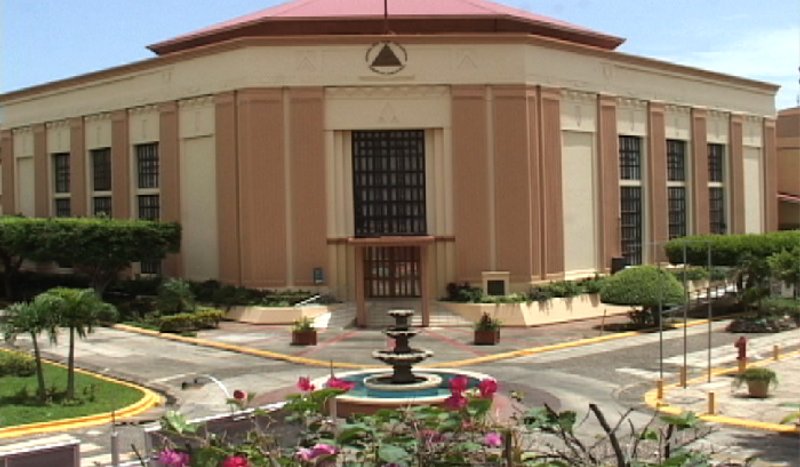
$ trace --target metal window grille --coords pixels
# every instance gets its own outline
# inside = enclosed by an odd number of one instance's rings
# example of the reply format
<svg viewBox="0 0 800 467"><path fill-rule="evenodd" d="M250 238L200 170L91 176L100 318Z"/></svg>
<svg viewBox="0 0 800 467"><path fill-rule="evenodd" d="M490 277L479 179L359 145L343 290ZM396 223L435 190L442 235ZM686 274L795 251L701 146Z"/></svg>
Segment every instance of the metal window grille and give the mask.
<svg viewBox="0 0 800 467"><path fill-rule="evenodd" d="M426 234L425 159L425 142L423 130L401 130L397 131L353 131L352 136L354 208L355 234L360 237L388 235L410 236Z"/></svg>
<svg viewBox="0 0 800 467"><path fill-rule="evenodd" d="M111 152L110 148L104 148L102 149L96 149L91 151L91 155L93 171L93 191L111 191L112 187L111 164Z"/></svg>
<svg viewBox="0 0 800 467"><path fill-rule="evenodd" d="M724 145L718 144L708 144L708 162L709 182L724 182Z"/></svg>
<svg viewBox="0 0 800 467"><path fill-rule="evenodd" d="M160 199L159 195L138 195L138 215L139 219L157 221L160 219Z"/></svg>
<svg viewBox="0 0 800 467"><path fill-rule="evenodd" d="M68 198L60 198L55 200L55 217L67 217L71 216L71 200Z"/></svg>
<svg viewBox="0 0 800 467"><path fill-rule="evenodd" d="M620 177L624 180L641 180L641 138L633 136L619 136L619 151Z"/></svg>
<svg viewBox="0 0 800 467"><path fill-rule="evenodd" d="M161 263L156 261L144 261L140 263L140 272L143 274L152 274L157 275L161 274Z"/></svg>
<svg viewBox="0 0 800 467"><path fill-rule="evenodd" d="M720 187L709 187L709 205L710 211L709 213L710 229L711 234L725 234L727 230L725 214L725 209L724 188Z"/></svg>
<svg viewBox="0 0 800 467"><path fill-rule="evenodd" d="M642 191L641 187L621 187L621 244L622 254L628 265L642 264Z"/></svg>
<svg viewBox="0 0 800 467"><path fill-rule="evenodd" d="M93 197L93 212L94 216L101 216L112 217L112 198L108 196Z"/></svg>
<svg viewBox="0 0 800 467"><path fill-rule="evenodd" d="M686 187L668 187L668 197L669 239L686 236Z"/></svg>
<svg viewBox="0 0 800 467"><path fill-rule="evenodd" d="M53 162L53 169L54 191L56 193L70 193L70 153L59 153L57 154L53 154L52 158Z"/></svg>
<svg viewBox="0 0 800 467"><path fill-rule="evenodd" d="M159 164L158 143L136 145L137 168L138 180L138 188L142 189L155 188L159 188Z"/></svg>
<svg viewBox="0 0 800 467"><path fill-rule="evenodd" d="M669 181L686 181L686 160L685 156L686 152L686 142L678 140L667 140L667 172Z"/></svg>

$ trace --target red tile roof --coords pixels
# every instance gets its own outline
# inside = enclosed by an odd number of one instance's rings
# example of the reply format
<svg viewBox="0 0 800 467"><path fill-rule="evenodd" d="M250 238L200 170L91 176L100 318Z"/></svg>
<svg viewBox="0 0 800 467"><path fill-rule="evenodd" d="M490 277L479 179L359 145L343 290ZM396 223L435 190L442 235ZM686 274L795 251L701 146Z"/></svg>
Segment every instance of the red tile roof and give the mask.
<svg viewBox="0 0 800 467"><path fill-rule="evenodd" d="M467 33L522 32L561 39L613 50L625 40L562 21L485 0L388 0L389 26L393 32L403 34L428 34L462 32ZM384 4L383 0L294 0L149 46L149 48L160 55L239 37L266 35L378 34L385 32L383 28Z"/></svg>

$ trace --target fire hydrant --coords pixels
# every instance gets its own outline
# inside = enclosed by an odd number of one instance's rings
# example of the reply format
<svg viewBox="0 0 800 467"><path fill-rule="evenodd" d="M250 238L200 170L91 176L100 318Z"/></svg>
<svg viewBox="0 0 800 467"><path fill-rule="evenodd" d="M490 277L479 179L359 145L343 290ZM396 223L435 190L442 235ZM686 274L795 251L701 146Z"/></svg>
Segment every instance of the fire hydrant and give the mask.
<svg viewBox="0 0 800 467"><path fill-rule="evenodd" d="M744 372L746 368L747 364L747 341L746 337L742 336L734 342L734 346L737 350L738 354L737 356L738 364L738 369L740 373Z"/></svg>

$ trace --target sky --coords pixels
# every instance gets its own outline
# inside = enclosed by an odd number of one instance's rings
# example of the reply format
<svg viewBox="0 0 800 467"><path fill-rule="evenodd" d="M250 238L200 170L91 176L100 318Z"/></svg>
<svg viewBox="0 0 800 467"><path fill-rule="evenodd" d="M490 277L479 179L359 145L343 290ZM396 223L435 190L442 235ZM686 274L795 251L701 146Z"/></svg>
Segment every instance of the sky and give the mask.
<svg viewBox="0 0 800 467"><path fill-rule="evenodd" d="M800 0L500 0L505 4L626 38L619 51L782 85L775 102L777 109L797 106L800 90ZM281 0L0 0L0 93L6 92L149 58L154 56L145 46L277 4Z"/></svg>

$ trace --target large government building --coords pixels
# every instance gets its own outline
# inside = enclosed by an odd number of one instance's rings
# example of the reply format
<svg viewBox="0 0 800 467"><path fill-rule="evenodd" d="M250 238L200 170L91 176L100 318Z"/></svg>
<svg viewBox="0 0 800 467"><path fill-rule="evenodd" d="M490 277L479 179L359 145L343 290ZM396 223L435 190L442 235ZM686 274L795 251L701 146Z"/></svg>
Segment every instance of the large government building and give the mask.
<svg viewBox="0 0 800 467"><path fill-rule="evenodd" d="M687 234L761 232L778 228L775 85L618 52L621 38L483 0L390 0L387 22L381 0L297 0L149 46L156 56L143 61L0 95L2 118L2 211L30 216L108 216L181 222L184 234L181 253L160 265L142 264L142 271L263 288L319 288L348 300L393 297L440 297L449 282L487 283L496 291L523 289L535 282L603 273L623 259L629 264L658 261L663 241Z"/></svg>

